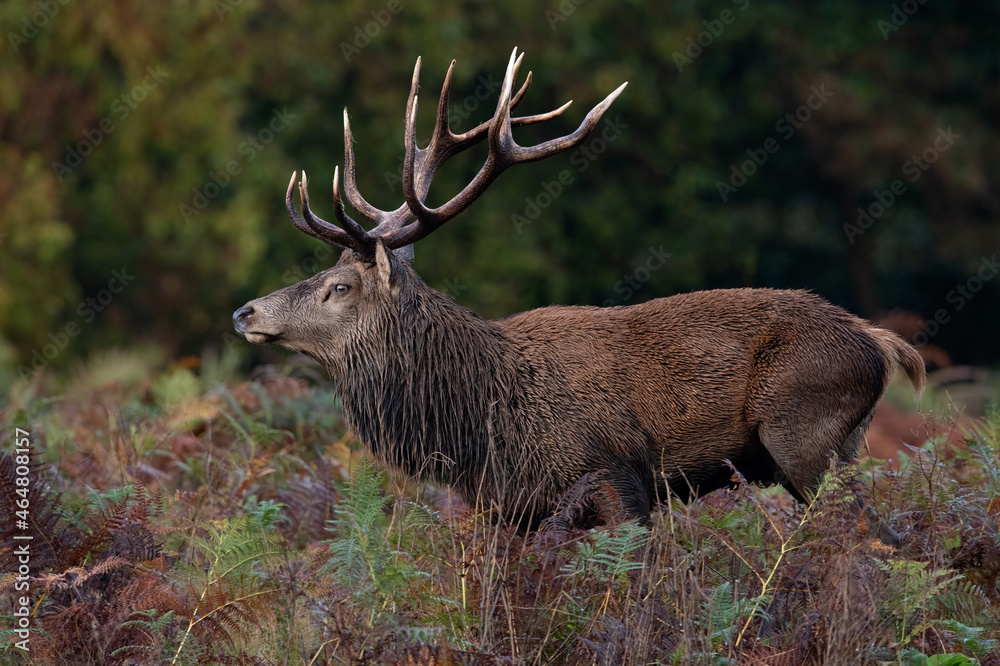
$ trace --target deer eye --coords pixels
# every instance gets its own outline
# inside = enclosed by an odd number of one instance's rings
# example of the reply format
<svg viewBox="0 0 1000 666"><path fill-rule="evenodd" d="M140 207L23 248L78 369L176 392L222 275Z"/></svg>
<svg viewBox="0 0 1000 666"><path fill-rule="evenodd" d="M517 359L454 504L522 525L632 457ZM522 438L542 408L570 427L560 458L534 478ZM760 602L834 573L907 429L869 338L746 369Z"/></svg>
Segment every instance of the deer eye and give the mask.
<svg viewBox="0 0 1000 666"><path fill-rule="evenodd" d="M327 288L321 302L325 303L330 300L331 296L335 293L339 296L345 296L350 290L350 285L342 284L337 284Z"/></svg>

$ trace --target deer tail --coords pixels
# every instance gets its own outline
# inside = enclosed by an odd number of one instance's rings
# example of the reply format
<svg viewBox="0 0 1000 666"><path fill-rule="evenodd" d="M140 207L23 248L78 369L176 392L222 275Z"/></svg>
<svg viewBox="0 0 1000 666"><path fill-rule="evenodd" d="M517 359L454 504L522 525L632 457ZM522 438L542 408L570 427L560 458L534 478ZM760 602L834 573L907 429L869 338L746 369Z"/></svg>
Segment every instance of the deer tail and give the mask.
<svg viewBox="0 0 1000 666"><path fill-rule="evenodd" d="M872 331L875 335L890 361L890 366L887 372L886 384L890 380L897 365L903 369L914 387L916 398L919 401L923 391L926 377L925 364L923 359L914 347L895 333L889 330L873 327Z"/></svg>

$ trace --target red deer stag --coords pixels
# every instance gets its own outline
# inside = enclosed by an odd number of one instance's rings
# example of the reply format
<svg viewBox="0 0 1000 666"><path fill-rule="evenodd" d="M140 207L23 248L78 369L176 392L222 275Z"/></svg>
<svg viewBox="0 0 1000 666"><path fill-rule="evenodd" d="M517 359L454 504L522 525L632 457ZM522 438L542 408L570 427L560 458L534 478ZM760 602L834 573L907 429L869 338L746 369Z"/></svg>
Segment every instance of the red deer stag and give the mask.
<svg viewBox="0 0 1000 666"><path fill-rule="evenodd" d="M285 196L288 213L298 229L344 251L336 265L304 281L248 303L234 313L234 327L252 343L277 344L309 355L327 368L342 399L346 421L376 459L413 477L450 484L471 504L495 505L504 516L535 526L584 475L596 471L618 495L627 517L647 518L653 504L668 491L686 500L730 484L729 460L750 482L781 483L800 501L815 490L831 459L850 460L897 365L902 366L919 393L925 369L918 353L894 333L876 327L806 291L735 289L688 293L623 307L547 307L488 321L427 286L410 267L411 246L466 209L508 167L565 151L582 143L625 84L592 109L574 133L526 148L513 141L511 127L544 121L562 113L568 104L546 114L510 117L530 85L531 73L512 97L521 58L515 50L509 61L494 118L459 136L449 129L448 102L454 61L445 77L430 145L418 149L415 136L420 58L416 63L406 109L403 183L405 204L391 212L370 206L357 189L352 138L346 109L344 115L346 200L375 227L368 231L346 213L339 191L339 170L334 170L333 197L338 227L311 212L305 172L298 184L302 215L293 204L294 173ZM436 209L424 205L433 176L447 159L485 139L490 149L483 168L457 196Z"/></svg>

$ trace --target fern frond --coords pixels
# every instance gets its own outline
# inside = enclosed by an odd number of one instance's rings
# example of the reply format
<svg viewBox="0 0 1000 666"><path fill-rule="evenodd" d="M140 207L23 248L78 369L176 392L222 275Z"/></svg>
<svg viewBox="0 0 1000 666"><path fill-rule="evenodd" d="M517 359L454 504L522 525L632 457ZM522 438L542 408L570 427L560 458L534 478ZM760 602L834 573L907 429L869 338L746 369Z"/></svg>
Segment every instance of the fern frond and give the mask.
<svg viewBox="0 0 1000 666"><path fill-rule="evenodd" d="M270 568L284 552L281 536L268 530L258 516L242 516L206 525L207 537L196 536L190 541L210 563L206 572L186 581L197 601L189 616L189 621L175 652L172 663L177 663L191 635L196 632L208 642L220 640L234 646L238 637L245 637L248 626L259 629L274 617L269 599L280 592L273 580L262 571Z"/></svg>

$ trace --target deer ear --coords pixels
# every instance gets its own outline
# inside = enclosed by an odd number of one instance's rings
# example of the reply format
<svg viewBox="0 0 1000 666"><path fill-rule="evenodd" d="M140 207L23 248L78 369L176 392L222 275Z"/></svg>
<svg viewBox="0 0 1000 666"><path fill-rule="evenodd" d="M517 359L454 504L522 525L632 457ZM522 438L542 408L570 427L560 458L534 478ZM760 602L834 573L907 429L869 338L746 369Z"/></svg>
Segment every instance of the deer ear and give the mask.
<svg viewBox="0 0 1000 666"><path fill-rule="evenodd" d="M388 290L393 291L397 290L396 278L393 274L393 270L391 254L385 247L382 238L376 239L376 249L375 254L376 262L379 278L383 286Z"/></svg>

